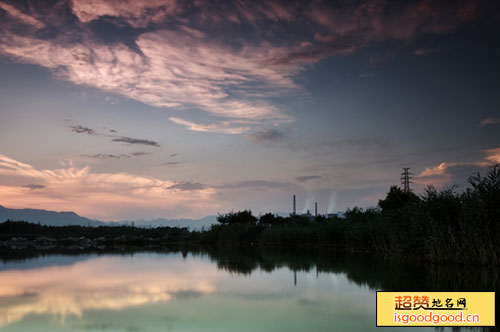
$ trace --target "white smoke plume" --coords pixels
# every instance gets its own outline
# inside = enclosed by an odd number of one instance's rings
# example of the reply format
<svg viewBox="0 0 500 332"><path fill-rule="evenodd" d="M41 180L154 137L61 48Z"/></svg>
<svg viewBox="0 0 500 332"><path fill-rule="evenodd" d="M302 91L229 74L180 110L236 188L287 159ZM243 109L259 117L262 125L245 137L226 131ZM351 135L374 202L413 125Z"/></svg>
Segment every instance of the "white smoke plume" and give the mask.
<svg viewBox="0 0 500 332"><path fill-rule="evenodd" d="M307 211L308 209L312 214L314 211L314 204L315 198L314 194L310 193L309 193L305 203L304 210L303 208L302 214L305 214Z"/></svg>
<svg viewBox="0 0 500 332"><path fill-rule="evenodd" d="M328 208L328 213L335 213L336 211L336 209L337 195L335 191L332 191L332 193L330 197Z"/></svg>

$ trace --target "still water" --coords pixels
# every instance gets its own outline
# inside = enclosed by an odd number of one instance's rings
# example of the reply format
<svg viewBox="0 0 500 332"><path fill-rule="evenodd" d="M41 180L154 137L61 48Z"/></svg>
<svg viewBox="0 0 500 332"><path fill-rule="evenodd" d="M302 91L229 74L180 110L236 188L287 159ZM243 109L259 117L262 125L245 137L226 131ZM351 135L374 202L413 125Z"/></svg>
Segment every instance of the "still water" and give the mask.
<svg viewBox="0 0 500 332"><path fill-rule="evenodd" d="M280 255L264 258L256 254L239 259L237 255L218 255L203 253L142 253L129 254L83 255L78 256L54 255L18 260L4 260L0 265L0 331L138 331L393 331L399 328L376 328L375 323L375 292L393 279L405 277L388 269L391 263L382 268L382 272L369 267L377 262L342 257L337 263L334 256L310 264L304 260L284 258ZM386 273L377 278L368 274ZM433 330L419 327L418 331ZM402 327L402 331L414 330Z"/></svg>

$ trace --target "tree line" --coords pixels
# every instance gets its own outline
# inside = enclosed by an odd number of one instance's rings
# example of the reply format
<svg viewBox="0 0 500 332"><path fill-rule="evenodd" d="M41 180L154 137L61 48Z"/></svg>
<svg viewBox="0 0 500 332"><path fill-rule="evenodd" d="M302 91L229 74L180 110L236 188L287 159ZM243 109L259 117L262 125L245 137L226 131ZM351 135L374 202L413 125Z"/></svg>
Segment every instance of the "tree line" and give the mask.
<svg viewBox="0 0 500 332"><path fill-rule="evenodd" d="M435 262L453 262L486 265L500 265L500 165L495 165L490 167L485 176L476 174L468 178L469 188L459 193L455 185L438 191L434 186L428 186L421 196L394 186L390 188L385 198L380 200L377 207L365 209L355 207L346 211L345 218L326 218L320 215L316 218L294 215L283 217L268 213L257 218L248 210L232 212L218 216L219 225L213 225L209 231L192 234L201 243L223 246L268 246L297 248L304 247L330 247L342 250L375 252Z"/></svg>

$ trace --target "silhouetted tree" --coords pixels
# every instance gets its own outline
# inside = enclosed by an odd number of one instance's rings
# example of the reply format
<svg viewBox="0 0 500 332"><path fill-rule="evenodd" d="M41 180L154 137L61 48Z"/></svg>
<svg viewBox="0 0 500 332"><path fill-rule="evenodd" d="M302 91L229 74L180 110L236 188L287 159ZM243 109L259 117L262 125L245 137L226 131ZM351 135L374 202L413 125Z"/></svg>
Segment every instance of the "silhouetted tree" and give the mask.
<svg viewBox="0 0 500 332"><path fill-rule="evenodd" d="M400 188L396 186L391 186L389 191L386 196L385 199L379 200L378 205L382 210L383 212L400 209L407 205L408 203L420 200L413 192L408 191L404 191Z"/></svg>
<svg viewBox="0 0 500 332"><path fill-rule="evenodd" d="M259 220L259 224L262 225L274 225L276 220L276 217L271 213L267 213L263 215L262 215Z"/></svg>
<svg viewBox="0 0 500 332"><path fill-rule="evenodd" d="M275 216L275 215L271 213L267 213L263 215L262 215L259 220L259 225L266 226L274 226L281 225L285 224L285 221L286 219L280 216Z"/></svg>
<svg viewBox="0 0 500 332"><path fill-rule="evenodd" d="M251 211L249 210L242 210L244 211L232 212L222 215L219 214L217 217L217 221L222 224L232 225L235 224L255 224L257 221L257 217L253 216Z"/></svg>

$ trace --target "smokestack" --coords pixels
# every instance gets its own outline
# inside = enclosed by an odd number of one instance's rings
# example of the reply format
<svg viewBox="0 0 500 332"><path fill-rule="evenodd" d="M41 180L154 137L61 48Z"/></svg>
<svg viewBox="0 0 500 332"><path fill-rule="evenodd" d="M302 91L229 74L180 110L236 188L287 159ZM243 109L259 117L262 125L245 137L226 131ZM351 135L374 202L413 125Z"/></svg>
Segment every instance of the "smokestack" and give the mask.
<svg viewBox="0 0 500 332"><path fill-rule="evenodd" d="M296 197L297 196L293 195L293 215L296 215Z"/></svg>
<svg viewBox="0 0 500 332"><path fill-rule="evenodd" d="M316 201L315 203L315 217L317 217L318 209L318 205Z"/></svg>

